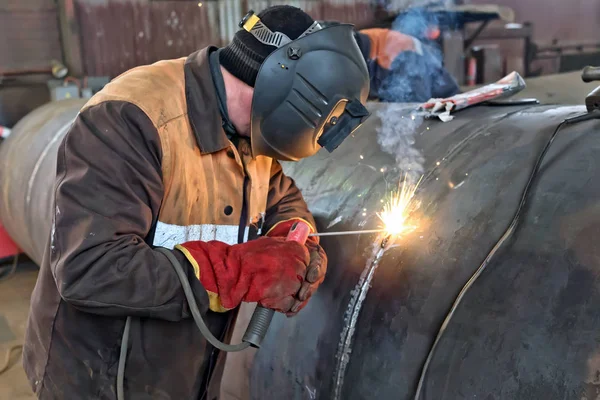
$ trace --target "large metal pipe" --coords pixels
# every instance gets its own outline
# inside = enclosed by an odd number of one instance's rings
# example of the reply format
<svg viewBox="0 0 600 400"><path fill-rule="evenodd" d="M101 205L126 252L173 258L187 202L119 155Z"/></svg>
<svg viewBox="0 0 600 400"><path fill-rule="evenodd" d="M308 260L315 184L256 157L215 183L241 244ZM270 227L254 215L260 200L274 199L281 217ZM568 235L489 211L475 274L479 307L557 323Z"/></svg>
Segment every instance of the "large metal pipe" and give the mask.
<svg viewBox="0 0 600 400"><path fill-rule="evenodd" d="M367 269L376 235L325 237L321 238L330 260L327 278L306 308L293 318L276 315L260 351L228 355L221 399L413 399L422 368L440 326L458 293L509 225L535 160L558 124L565 118L585 112L584 107L514 106L508 107L478 107L461 111L452 122L425 121L416 131L414 147L423 154L425 174L417 197L421 202L415 230L382 256L377 269ZM427 373L420 399L534 399L595 398L600 368L600 246L596 245L600 232L600 121L589 121L563 127L545 160L518 228L465 297L439 343ZM380 149L376 139L383 112L395 105L371 104L374 115L360 131L332 154L322 154L284 167L301 188L323 231L377 228L375 213L399 176L393 157ZM49 235L51 202L57 143L81 104L63 102L50 104L26 117L0 149L2 203L0 218L20 246L39 263ZM247 321L245 311L236 326L233 340L238 342ZM371 272L369 282L359 280L366 270ZM358 311L357 294L366 294ZM354 334L347 335L354 321Z"/></svg>
<svg viewBox="0 0 600 400"><path fill-rule="evenodd" d="M31 112L16 124L11 134L0 146L0 188L2 195L2 202L0 206L0 220L10 235L29 257L39 264L44 252L51 228L51 212L54 180L56 172L56 160L58 147L73 120L86 100L75 99L51 102Z"/></svg>
<svg viewBox="0 0 600 400"><path fill-rule="evenodd" d="M277 314L258 353L229 354L222 386L222 399L413 399L427 357L440 328L457 295L510 224L535 161L559 123L565 118L585 112L584 107L507 107L478 107L458 112L453 122L425 122L415 133L415 147L423 153L425 174L416 197L422 202L416 221L419 227L382 256L362 306L355 299L365 288L358 284L369 263L376 235L322 237L329 259L328 277L304 310L292 319ZM600 244L600 120L563 126L546 157L517 230L496 255L462 301L433 354L419 399L594 399L600 386ZM299 185L322 230L367 229L377 227L374 212L381 208L380 200L398 176L393 159L375 141L381 120L376 113L357 135L330 155L324 154L284 167ZM236 340L244 326L245 320L236 326ZM354 334L349 346L347 338L355 321ZM374 105L375 111L383 111L390 105Z"/></svg>

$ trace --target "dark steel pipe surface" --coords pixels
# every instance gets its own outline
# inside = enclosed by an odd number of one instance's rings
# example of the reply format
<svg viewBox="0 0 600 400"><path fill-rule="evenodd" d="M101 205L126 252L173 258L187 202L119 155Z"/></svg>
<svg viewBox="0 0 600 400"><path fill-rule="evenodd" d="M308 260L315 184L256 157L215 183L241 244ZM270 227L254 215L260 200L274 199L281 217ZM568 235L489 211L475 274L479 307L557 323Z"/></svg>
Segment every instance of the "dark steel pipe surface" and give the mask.
<svg viewBox="0 0 600 400"><path fill-rule="evenodd" d="M415 145L425 157L424 174L417 197L422 203L417 213L417 228L382 256L359 314L342 384L337 379L340 342L349 326L349 304L355 301L357 284L368 265L376 235L322 237L322 243L330 257L327 278L303 311L293 318L276 315L259 352L230 360L229 371L246 372L248 377L225 375L222 393L236 393L238 399L413 399L424 363L442 323L458 293L508 227L535 161L558 124L564 119L585 112L584 107L512 106L508 107L478 107L461 111L452 122L426 121L416 132ZM521 221L511 239L497 253L482 276L467 293L434 353L420 399L535 399L594 398L600 387L600 247L597 243L600 232L600 120L564 126L543 163ZM381 208L380 200L399 177L392 158L375 142L380 121L376 114L359 131L332 154L322 154L284 167L298 183L323 232L377 228L375 213ZM374 112L387 107L386 103L372 106Z"/></svg>
<svg viewBox="0 0 600 400"><path fill-rule="evenodd" d="M59 144L85 101L80 99L74 99L48 103L31 112L17 123L9 136L0 146L0 188L2 195L2 201L0 205L0 220L10 235L31 259L40 264L51 230L53 191L56 169L56 158Z"/></svg>
<svg viewBox="0 0 600 400"><path fill-rule="evenodd" d="M276 315L260 350L228 355L222 387L223 398L254 399L413 399L424 362L442 323L458 293L508 227L536 158L561 120L585 112L584 107L524 106L477 107L460 111L452 122L427 121L417 128L414 145L424 158L424 176L418 192L417 229L381 254L374 254L378 235L327 236L321 239L330 259L327 278L306 307L294 319ZM552 145L535 183L521 223L460 304L437 348L427 374L421 399L535 399L594 398L600 387L600 245L600 162L600 121L589 121L564 127ZM378 112L395 106L383 103L370 105L375 115L331 155L324 153L297 163L286 163L284 169L295 179L317 219L320 231L375 229L382 200L400 177L393 158L377 144ZM18 244L38 263L49 241L56 151L61 138L82 103L65 101L44 106L23 119L0 147L1 220ZM253 308L245 304L231 341L238 342ZM349 343L344 362L337 361L343 340ZM355 321L350 341L346 339L349 325ZM369 278L371 287L359 284Z"/></svg>

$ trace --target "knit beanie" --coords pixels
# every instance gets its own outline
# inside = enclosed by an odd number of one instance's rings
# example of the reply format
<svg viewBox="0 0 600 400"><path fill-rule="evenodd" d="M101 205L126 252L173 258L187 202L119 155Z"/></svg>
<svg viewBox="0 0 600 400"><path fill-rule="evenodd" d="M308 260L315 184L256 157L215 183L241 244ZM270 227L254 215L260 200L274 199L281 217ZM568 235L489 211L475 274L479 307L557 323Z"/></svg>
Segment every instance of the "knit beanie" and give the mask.
<svg viewBox="0 0 600 400"><path fill-rule="evenodd" d="M220 51L219 58L221 65L230 73L250 86L254 86L259 69L263 62L277 48L262 43L246 30L240 29L234 36L232 41ZM298 7L285 6L271 6L257 15L264 25L274 32L280 32L288 36L291 40L295 40L313 24L314 20Z"/></svg>

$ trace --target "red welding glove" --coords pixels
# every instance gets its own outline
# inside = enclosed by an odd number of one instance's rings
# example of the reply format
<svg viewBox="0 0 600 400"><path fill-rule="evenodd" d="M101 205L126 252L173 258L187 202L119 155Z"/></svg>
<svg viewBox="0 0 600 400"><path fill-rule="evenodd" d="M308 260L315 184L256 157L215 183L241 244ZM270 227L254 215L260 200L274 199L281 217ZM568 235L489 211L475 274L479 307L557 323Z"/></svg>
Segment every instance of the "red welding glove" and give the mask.
<svg viewBox="0 0 600 400"><path fill-rule="evenodd" d="M382 67L389 70L394 59L403 51L415 51L415 43L412 37L393 30L381 28L374 28L361 30L360 33L367 35L370 40L370 53L369 58L375 61Z"/></svg>
<svg viewBox="0 0 600 400"><path fill-rule="evenodd" d="M210 310L217 312L224 312L239 306L241 302L257 302L264 307L286 313L290 311L295 304L298 292L301 288L309 260L309 254L305 246L292 241L285 241L285 238L272 238L268 237L233 246L217 241L194 241L175 246L178 250L182 251L193 266L200 281L209 294Z"/></svg>
<svg viewBox="0 0 600 400"><path fill-rule="evenodd" d="M309 252L310 260L302 286L296 298L296 301L290 312L286 314L291 317L305 307L309 299L323 281L325 277L327 268L327 256L324 250L319 244L319 237L309 237L305 245ZM277 224L267 233L267 237L286 237L291 228L295 222L300 221L307 222L300 219L291 219L293 220L284 221Z"/></svg>

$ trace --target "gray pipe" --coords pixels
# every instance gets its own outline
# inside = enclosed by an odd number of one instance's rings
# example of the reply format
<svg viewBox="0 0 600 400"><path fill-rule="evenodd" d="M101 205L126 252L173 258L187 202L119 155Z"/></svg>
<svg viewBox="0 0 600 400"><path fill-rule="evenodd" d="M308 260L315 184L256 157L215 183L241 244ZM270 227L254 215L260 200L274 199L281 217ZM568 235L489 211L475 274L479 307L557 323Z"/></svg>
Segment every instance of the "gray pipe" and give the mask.
<svg viewBox="0 0 600 400"><path fill-rule="evenodd" d="M11 134L0 146L0 188L2 195L2 201L0 205L0 220L10 235L29 257L39 264L43 255L51 227L53 185L56 172L56 159L58 147L73 120L86 100L74 99L49 103L33 111L16 124Z"/></svg>
<svg viewBox="0 0 600 400"><path fill-rule="evenodd" d="M417 229L383 254L359 313L354 313L356 288L372 254L373 235L327 236L321 239L329 257L328 277L304 310L292 319L276 315L260 351L228 357L221 389L242 399L327 399L337 392L342 399L410 399L414 395L424 362L444 318L460 290L508 226L537 155L561 120L585 111L583 107L553 106L478 107L461 111L451 122L428 121L410 126L397 117L409 112L387 104L372 104L373 118L331 155L324 154L296 163L286 163L285 170L297 181L322 231L376 229L381 202L401 174L395 167L412 156L413 167L422 159L424 176L418 196ZM600 331L600 246L596 245L600 232L600 122L590 121L564 127L541 167L538 181L533 185L531 201L523 212L523 221L458 307L437 347L424 382L421 399L502 398L594 398L597 385L595 371L600 370L600 343L596 333ZM0 183L3 197L0 218L14 239L35 260L40 262L50 231L51 200L57 143L80 106L76 101L50 104L24 118L0 147ZM376 139L382 120L396 126L405 146L382 150ZM348 362L337 363L341 341L350 321L343 316L356 316L350 349L344 349ZM343 379L333 380L339 364L345 365Z"/></svg>
<svg viewBox="0 0 600 400"><path fill-rule="evenodd" d="M357 316L361 282L368 275L374 237L369 235L321 237L330 260L326 279L304 310L292 319L276 315L259 353L238 355L227 362L222 383L221 394L236 393L236 399L414 399L424 363L446 315L460 291L509 226L538 155L561 120L586 112L584 107L556 106L478 107L461 111L451 122L426 121L415 126L413 152L387 146L385 152L377 142L381 122L396 124L398 138L406 133L408 112L383 103L373 106L375 114L356 135L331 154L319 154L314 158L284 165L285 172L293 176L316 217L320 231L339 231L376 228L381 199L393 187L400 173L394 169L397 150L417 161L419 152L423 157L423 179L416 197L422 204L415 214L417 229L383 254ZM485 399L533 399L594 398L597 388L594 373L599 370L600 292L600 179L600 121L589 121L563 126L540 169L518 227L489 262L487 268L463 298L431 358L419 399L424 400L480 398ZM348 332L355 329L348 347Z"/></svg>

